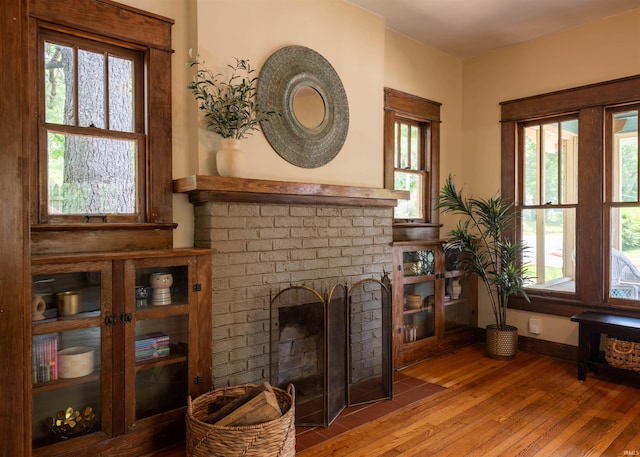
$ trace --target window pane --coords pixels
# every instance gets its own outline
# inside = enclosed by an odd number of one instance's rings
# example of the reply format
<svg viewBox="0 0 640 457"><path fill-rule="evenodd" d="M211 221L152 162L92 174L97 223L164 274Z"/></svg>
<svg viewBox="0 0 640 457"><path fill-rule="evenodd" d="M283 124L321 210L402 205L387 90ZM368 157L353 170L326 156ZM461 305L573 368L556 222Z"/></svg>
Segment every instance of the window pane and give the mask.
<svg viewBox="0 0 640 457"><path fill-rule="evenodd" d="M532 125L524 128L524 150L523 154L524 168L524 187L523 204L528 205L557 204L577 204L578 140L578 124L576 119L566 121Z"/></svg>
<svg viewBox="0 0 640 457"><path fill-rule="evenodd" d="M640 207L626 207L624 208L612 208L611 215L611 246L610 269L610 297L640 300Z"/></svg>
<svg viewBox="0 0 640 457"><path fill-rule="evenodd" d="M44 82L45 108L45 122L67 125L75 125L74 89L74 66L73 49L69 47L59 45L52 43L44 42L44 68L45 73Z"/></svg>
<svg viewBox="0 0 640 457"><path fill-rule="evenodd" d="M560 203L559 195L558 191L559 179L558 175L560 166L560 156L558 148L558 123L543 125L543 141L542 145L543 149L543 171L544 193L541 200L546 204L556 204Z"/></svg>
<svg viewBox="0 0 640 457"><path fill-rule="evenodd" d="M133 214L136 210L136 145L135 141L120 140L77 135L68 135L48 132L48 214Z"/></svg>
<svg viewBox="0 0 640 457"><path fill-rule="evenodd" d="M109 125L109 129L128 132L134 132L133 114L134 112L133 103L133 65L132 61L112 56L109 56Z"/></svg>
<svg viewBox="0 0 640 457"><path fill-rule="evenodd" d="M422 196L423 183L421 174L401 172L397 170L394 174L394 189L399 190L410 191L410 200L398 200L398 204L393 212L396 219L419 219L423 217L422 210L423 194Z"/></svg>
<svg viewBox="0 0 640 457"><path fill-rule="evenodd" d="M528 205L536 204L541 200L538 194L539 190L538 176L539 178L539 161L540 139L539 140L540 127L536 125L524 128L524 143L525 147L524 156L524 189L523 204Z"/></svg>
<svg viewBox="0 0 640 457"><path fill-rule="evenodd" d="M399 168L404 169L408 168L409 160L409 151L407 145L406 138L408 137L409 127L407 124L400 123L396 123L396 137L394 141L396 149L396 153L395 155L396 159L395 168Z"/></svg>
<svg viewBox="0 0 640 457"><path fill-rule="evenodd" d="M523 259L526 264L526 274L532 278L531 282L528 287L540 288L551 290L570 292L575 292L575 208L551 208L549 209L522 209L522 239L527 247Z"/></svg>
<svg viewBox="0 0 640 457"><path fill-rule="evenodd" d="M613 201L624 202L638 202L638 111L629 111L613 115L613 163L612 165L613 175Z"/></svg>
<svg viewBox="0 0 640 457"><path fill-rule="evenodd" d="M88 127L106 128L105 121L105 72L104 55L82 50L78 50L78 108L79 126Z"/></svg>
<svg viewBox="0 0 640 457"><path fill-rule="evenodd" d="M418 170L420 165L419 156L419 130L417 126L411 126L410 129L409 147L410 149L410 170Z"/></svg>

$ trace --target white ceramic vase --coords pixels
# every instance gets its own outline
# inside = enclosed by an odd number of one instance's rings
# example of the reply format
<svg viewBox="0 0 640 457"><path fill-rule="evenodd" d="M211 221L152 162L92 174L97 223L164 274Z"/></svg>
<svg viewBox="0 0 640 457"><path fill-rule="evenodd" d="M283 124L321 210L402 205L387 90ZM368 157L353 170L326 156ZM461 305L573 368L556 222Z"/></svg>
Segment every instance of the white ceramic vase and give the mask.
<svg viewBox="0 0 640 457"><path fill-rule="evenodd" d="M225 177L239 177L243 174L244 168L244 155L239 146L240 140L232 138L225 138L221 140L222 148L216 153L216 165L219 175Z"/></svg>

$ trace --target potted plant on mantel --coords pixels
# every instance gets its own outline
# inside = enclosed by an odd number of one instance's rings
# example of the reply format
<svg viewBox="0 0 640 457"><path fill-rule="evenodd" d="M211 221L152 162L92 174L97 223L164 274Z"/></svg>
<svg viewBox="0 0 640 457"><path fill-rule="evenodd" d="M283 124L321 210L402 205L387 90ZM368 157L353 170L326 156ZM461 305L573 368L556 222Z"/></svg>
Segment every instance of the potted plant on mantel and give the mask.
<svg viewBox="0 0 640 457"><path fill-rule="evenodd" d="M239 141L259 129L260 122L267 120L276 113L272 111L262 111L258 106L256 99L258 77L253 75L255 70L250 67L249 60L236 58L236 65L227 65L230 69L230 74L227 78L221 73L214 74L209 70L202 67L203 63L198 58L188 61L189 66L201 66L197 71L192 81L187 87L199 102L199 109L203 111L207 123L207 127L222 137L222 148L216 153L216 165L220 176L238 177L243 173L244 157L239 147Z"/></svg>
<svg viewBox="0 0 640 457"><path fill-rule="evenodd" d="M486 327L486 343L488 354L492 358L508 360L514 357L517 351L518 335L518 328L507 324L507 309L509 297L519 294L529 300L523 286L528 279L525 275L522 255L526 248L523 244L513 242L504 235L514 228L516 215L514 204L506 201L499 195L485 199L477 198L464 198L453 182L453 178L450 174L440 192L438 208L443 212L463 216L456 227L449 232L450 238L445 245L445 251L459 251L458 267L463 273L475 275L480 278L488 294L496 324L491 324Z"/></svg>

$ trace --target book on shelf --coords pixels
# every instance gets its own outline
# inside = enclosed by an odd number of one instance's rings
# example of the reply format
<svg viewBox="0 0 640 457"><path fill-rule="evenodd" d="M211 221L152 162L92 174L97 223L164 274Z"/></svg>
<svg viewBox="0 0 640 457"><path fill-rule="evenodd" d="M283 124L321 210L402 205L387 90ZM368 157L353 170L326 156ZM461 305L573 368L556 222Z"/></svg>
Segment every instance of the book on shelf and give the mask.
<svg viewBox="0 0 640 457"><path fill-rule="evenodd" d="M57 335L45 335L34 337L34 342L32 350L32 380L34 384L56 380L58 379L58 340Z"/></svg>

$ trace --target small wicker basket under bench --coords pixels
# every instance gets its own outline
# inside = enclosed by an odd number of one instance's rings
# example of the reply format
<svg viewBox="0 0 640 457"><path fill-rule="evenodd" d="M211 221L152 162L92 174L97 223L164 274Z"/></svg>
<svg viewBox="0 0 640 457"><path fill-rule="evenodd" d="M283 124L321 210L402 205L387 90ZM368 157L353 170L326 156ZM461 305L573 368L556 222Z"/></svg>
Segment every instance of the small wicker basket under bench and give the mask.
<svg viewBox="0 0 640 457"><path fill-rule="evenodd" d="M620 375L636 377L640 379L640 318L629 317L593 312L584 312L571 317L571 320L579 324L578 369L578 380L586 380L587 370L609 370ZM602 334L607 335L607 339L605 355L601 355L600 344Z"/></svg>

